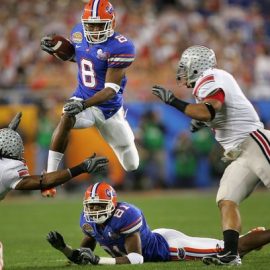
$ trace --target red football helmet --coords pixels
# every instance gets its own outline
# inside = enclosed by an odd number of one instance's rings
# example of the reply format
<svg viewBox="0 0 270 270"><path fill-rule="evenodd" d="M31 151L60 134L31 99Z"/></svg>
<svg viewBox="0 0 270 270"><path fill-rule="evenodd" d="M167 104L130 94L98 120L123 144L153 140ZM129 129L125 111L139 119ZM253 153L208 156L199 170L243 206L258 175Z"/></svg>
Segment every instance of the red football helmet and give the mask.
<svg viewBox="0 0 270 270"><path fill-rule="evenodd" d="M88 4L86 4L83 14L81 18L85 37L88 42L92 44L96 44L101 43L107 41L108 37L112 36L114 34L115 22L115 15L114 8L108 0L90 0Z"/></svg>
<svg viewBox="0 0 270 270"><path fill-rule="evenodd" d="M104 182L99 182L93 185L92 185L86 190L84 199L83 203L84 209L84 215L87 222L93 221L98 224L102 224L111 216L115 209L117 204L117 196L115 191L112 186Z"/></svg>

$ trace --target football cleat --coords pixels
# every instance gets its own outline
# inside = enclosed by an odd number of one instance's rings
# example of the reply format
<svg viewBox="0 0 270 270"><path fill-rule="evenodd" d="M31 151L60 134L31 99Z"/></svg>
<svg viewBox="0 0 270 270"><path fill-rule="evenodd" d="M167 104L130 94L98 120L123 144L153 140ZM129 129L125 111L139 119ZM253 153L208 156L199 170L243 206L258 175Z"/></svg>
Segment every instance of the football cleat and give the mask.
<svg viewBox="0 0 270 270"><path fill-rule="evenodd" d="M230 255L230 250L228 253L220 255L218 254L206 256L202 258L203 263L207 265L213 264L216 265L221 265L234 266L238 266L242 264L241 259L239 255Z"/></svg>
<svg viewBox="0 0 270 270"><path fill-rule="evenodd" d="M45 197L55 197L55 196L57 192L55 188L51 188L51 189L42 190L41 193L42 196Z"/></svg>

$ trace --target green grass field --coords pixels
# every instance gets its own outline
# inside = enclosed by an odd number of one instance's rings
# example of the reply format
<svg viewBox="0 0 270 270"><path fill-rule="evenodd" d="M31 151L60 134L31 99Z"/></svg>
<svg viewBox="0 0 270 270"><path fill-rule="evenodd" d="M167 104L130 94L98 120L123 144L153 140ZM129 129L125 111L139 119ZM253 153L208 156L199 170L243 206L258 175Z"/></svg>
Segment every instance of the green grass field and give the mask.
<svg viewBox="0 0 270 270"><path fill-rule="evenodd" d="M46 234L51 230L57 230L63 234L67 243L74 247L78 247L82 236L79 225L79 217L82 205L81 194L71 198L59 196L54 199L46 199L34 197L20 197L15 199L9 198L0 203L0 238L4 245L5 269L24 269L28 270L55 269L82 269L83 266L69 265L61 253L52 248L45 239ZM118 194L119 200L131 202L143 209L149 224L152 229L161 227L174 228L193 236L200 236L221 238L219 213L215 203L215 193L201 192L161 192ZM259 226L269 227L270 219L268 208L270 199L268 193L257 191L241 205L243 228L244 232L254 227ZM188 262L148 263L143 265L91 266L84 266L85 270L96 267L100 269L143 269L147 270L162 269L216 269L216 266L205 266L199 261ZM252 252L245 257L241 269L270 269L270 245L257 252ZM95 252L100 255L106 254L98 248Z"/></svg>

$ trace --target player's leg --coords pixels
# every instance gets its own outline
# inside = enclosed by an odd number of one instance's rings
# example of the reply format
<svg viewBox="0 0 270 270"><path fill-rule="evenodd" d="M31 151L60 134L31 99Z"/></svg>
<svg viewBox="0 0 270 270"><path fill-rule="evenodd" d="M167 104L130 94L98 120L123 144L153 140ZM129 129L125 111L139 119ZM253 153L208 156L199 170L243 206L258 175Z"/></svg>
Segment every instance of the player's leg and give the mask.
<svg viewBox="0 0 270 270"><path fill-rule="evenodd" d="M258 130L252 133L249 141L247 154L247 158L249 158L249 165L251 169L258 177L269 190L270 188L270 131L262 129L263 130Z"/></svg>
<svg viewBox="0 0 270 270"><path fill-rule="evenodd" d="M2 270L4 267L3 252L3 245L0 241L0 270Z"/></svg>
<svg viewBox="0 0 270 270"><path fill-rule="evenodd" d="M102 124L98 124L97 126L101 134L111 147L118 158L121 164L126 171L131 171L137 169L139 164L139 157L137 149L134 140L134 135L127 121L124 116L124 111L122 107L115 115L108 119Z"/></svg>
<svg viewBox="0 0 270 270"><path fill-rule="evenodd" d="M224 245L223 241L211 238L192 237L185 234L179 231L172 229L166 229L163 228L152 231L159 234L163 236L163 237L167 242L169 246L170 250L171 260L189 260L202 259L204 256L217 254L221 250L222 250Z"/></svg>
<svg viewBox="0 0 270 270"><path fill-rule="evenodd" d="M77 129L87 128L94 125L95 121L94 116L92 112L92 108L89 108L76 115L76 117L71 117L66 114L63 114L60 121L53 134L51 142L48 160L47 172L56 171L64 155L64 153L68 144L69 136L70 132L72 128Z"/></svg>
<svg viewBox="0 0 270 270"><path fill-rule="evenodd" d="M48 157L47 172L52 172L57 170L63 158L67 145L68 145L69 135L72 128L80 129L81 128L86 128L94 125L95 121L93 113L91 108L89 108L76 115L76 117L71 117L66 114L62 115L59 123L54 132L52 137L51 144ZM51 188L53 189L48 189L41 192L43 197L53 197L56 193L56 188Z"/></svg>
<svg viewBox="0 0 270 270"><path fill-rule="evenodd" d="M207 264L209 263L220 264L229 264L236 265L241 264L241 260L238 254L238 241L241 228L241 219L238 206L240 202L250 195L250 194L256 187L259 182L257 177L246 165L246 158L240 155L237 160L233 161L226 169L220 182L220 186L217 195L217 201L221 214L221 221L223 230L224 250L219 253L216 258L205 258L204 262Z"/></svg>
<svg viewBox="0 0 270 270"><path fill-rule="evenodd" d="M239 238L238 249L239 255L242 257L248 253L253 250L257 250L261 248L265 245L269 243L270 243L270 230L256 229L258 230L253 230L248 233L244 235Z"/></svg>

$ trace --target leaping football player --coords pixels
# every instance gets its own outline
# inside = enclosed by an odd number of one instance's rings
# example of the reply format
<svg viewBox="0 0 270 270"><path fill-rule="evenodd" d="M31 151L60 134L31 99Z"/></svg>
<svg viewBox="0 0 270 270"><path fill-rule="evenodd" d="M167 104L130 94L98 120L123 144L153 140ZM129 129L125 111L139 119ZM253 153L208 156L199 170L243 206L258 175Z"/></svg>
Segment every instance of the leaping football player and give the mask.
<svg viewBox="0 0 270 270"><path fill-rule="evenodd" d="M181 56L178 67L177 80L193 90L192 94L196 100L196 104L186 102L177 98L172 91L166 89L160 86L154 86L152 90L153 94L159 97L165 103L174 107L186 115L192 118L191 125L191 130L195 131L205 126L209 127L214 130L215 138L221 145L225 151L223 160L231 162L221 178L216 200L221 213L221 219L225 246L224 250L213 256L206 256L204 261L206 264L229 265L241 265L241 259L238 254L238 241L241 228L241 220L239 208L239 204L250 195L261 181L268 188L270 188L270 131L265 129L258 115L250 101L246 97L234 77L226 71L216 67L216 58L213 50L203 46L193 46L186 49Z"/></svg>
<svg viewBox="0 0 270 270"><path fill-rule="evenodd" d="M209 255L214 255L223 250L224 246L224 241L210 238L192 237L173 229L162 228L151 231L141 209L127 202L118 202L116 192L111 186L104 182L100 182L90 186L86 191L83 203L83 209L80 219L80 225L84 236L81 244L81 248L73 249L65 243L63 236L56 231L52 231L47 235L47 239L52 246L60 251L72 262L78 264L89 264L98 265L107 264L111 265L118 264L141 264L145 262L183 261L200 259L204 256ZM238 246L238 251L241 257L242 257L252 250L257 249L270 242L270 230L266 230L262 227L258 227L240 238ZM93 253L97 243L112 257L101 257Z"/></svg>
<svg viewBox="0 0 270 270"><path fill-rule="evenodd" d="M78 68L78 86L68 102L64 105L63 114L58 125L53 134L49 152L47 172L56 171L63 157L66 148L68 144L68 139L71 129L76 129L87 128L95 125L103 137L113 149L121 164L126 171L131 171L136 170L139 164L139 156L134 141L134 135L125 117L125 113L123 107L123 94L127 81L126 74L126 69L133 63L135 56L135 49L132 41L123 35L114 31L115 27L115 12L113 7L108 0L91 0L86 4L81 18L81 22L77 24L71 32L70 41L75 50L75 54L67 58L77 62ZM41 48L50 54L57 55L57 47L52 41L52 37L42 37ZM46 191L45 196L50 196L50 191Z"/></svg>

